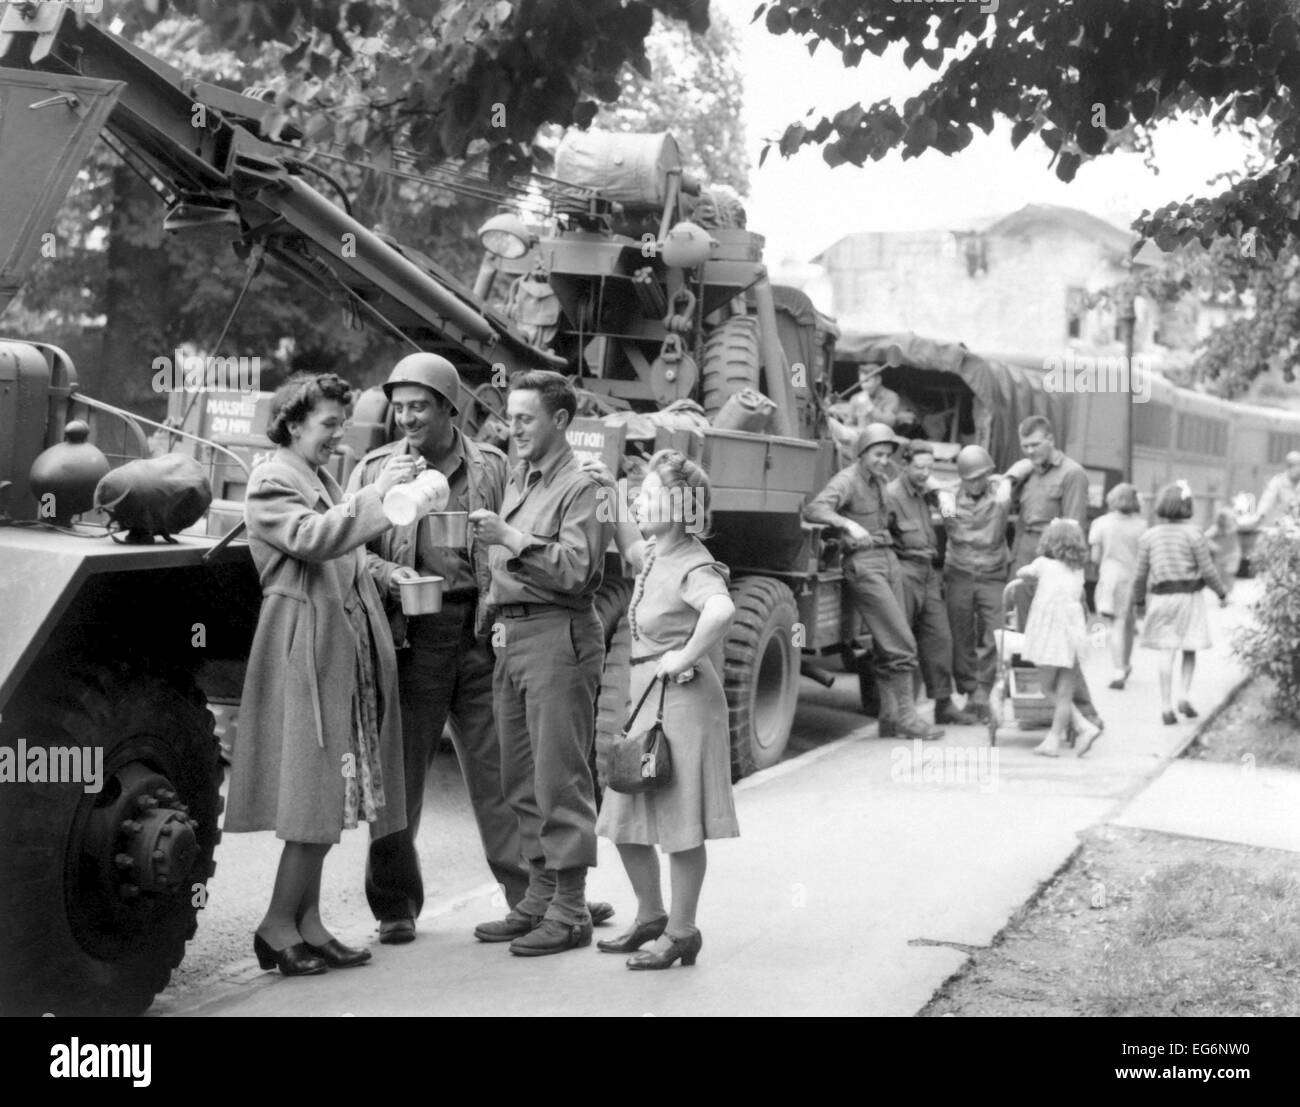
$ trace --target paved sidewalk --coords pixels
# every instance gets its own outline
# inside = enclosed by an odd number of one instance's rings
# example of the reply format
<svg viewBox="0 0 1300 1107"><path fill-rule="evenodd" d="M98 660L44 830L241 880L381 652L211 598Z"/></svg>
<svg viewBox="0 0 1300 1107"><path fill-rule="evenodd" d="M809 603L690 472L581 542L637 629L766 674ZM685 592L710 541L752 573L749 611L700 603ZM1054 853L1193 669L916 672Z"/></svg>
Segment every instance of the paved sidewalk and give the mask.
<svg viewBox="0 0 1300 1107"><path fill-rule="evenodd" d="M1241 764L1181 760L1172 764L1114 820L1113 824L1180 835L1300 852L1300 771Z"/></svg>
<svg viewBox="0 0 1300 1107"><path fill-rule="evenodd" d="M735 793L743 838L709 844L710 866L699 919L705 942L697 966L658 973L629 973L620 958L585 949L539 959L513 958L504 946L479 944L470 935L475 922L500 915L489 889L421 918L419 940L405 948L374 945L375 960L363 968L290 981L243 961L222 981L170 1004L164 1013L202 1015L914 1015L975 948L987 945L1028 898L1069 859L1082 830L1113 817L1165 767L1193 733L1192 724L1162 725L1155 683L1155 654L1138 649L1128 690L1112 693L1104 651L1094 650L1086 671L1107 730L1085 760L1067 754L1055 762L1029 753L1043 732L1000 730L998 749L989 750L984 728L950 728L944 741L922 745L876 739L874 725L744 782ZM1232 608L1211 611L1216 647L1201 656L1195 703L1206 715L1244 679L1228 645L1229 629L1244 620L1255 582L1241 582ZM614 902L619 914L596 937L616 935L633 920L635 906L613 846L602 841L599 867L590 874L589 895ZM1203 814L1212 808L1213 794L1198 788L1194 801L1169 800L1174 810L1193 802Z"/></svg>

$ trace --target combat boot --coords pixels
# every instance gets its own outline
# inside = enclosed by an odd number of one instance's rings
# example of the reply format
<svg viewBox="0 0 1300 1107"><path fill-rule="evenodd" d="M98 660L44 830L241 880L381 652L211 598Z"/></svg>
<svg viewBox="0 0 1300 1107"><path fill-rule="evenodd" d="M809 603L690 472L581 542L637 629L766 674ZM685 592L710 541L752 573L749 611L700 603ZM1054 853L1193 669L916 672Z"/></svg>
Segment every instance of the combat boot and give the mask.
<svg viewBox="0 0 1300 1107"><path fill-rule="evenodd" d="M897 738L897 711L895 691L892 682L894 674L888 673L877 673L876 681L880 702L878 718L878 738Z"/></svg>
<svg viewBox="0 0 1300 1107"><path fill-rule="evenodd" d="M950 697L943 697L935 700L934 715L935 724L962 725L973 725L978 721L975 715L955 706Z"/></svg>
<svg viewBox="0 0 1300 1107"><path fill-rule="evenodd" d="M928 741L942 738L945 732L924 722L916 711L914 698L912 693L913 679L911 672L891 674L896 708L896 736L907 739Z"/></svg>

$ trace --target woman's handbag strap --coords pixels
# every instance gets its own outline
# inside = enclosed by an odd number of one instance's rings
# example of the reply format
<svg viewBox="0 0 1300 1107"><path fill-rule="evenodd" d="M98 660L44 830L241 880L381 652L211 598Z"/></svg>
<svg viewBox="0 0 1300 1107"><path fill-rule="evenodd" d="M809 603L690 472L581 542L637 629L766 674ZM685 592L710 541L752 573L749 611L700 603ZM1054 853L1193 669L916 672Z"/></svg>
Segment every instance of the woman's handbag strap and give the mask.
<svg viewBox="0 0 1300 1107"><path fill-rule="evenodd" d="M624 736L628 735L636 718L654 686L655 682L651 681L647 686L636 706L621 731ZM659 721L662 721L664 699L667 683L667 677L663 677L661 684L661 693L659 705Z"/></svg>

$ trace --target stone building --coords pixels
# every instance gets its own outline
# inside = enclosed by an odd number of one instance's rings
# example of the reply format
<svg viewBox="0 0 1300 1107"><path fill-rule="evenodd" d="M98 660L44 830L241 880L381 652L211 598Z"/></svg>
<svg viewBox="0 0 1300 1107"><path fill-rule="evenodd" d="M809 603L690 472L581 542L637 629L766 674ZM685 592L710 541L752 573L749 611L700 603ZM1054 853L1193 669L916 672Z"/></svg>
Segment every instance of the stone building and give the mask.
<svg viewBox="0 0 1300 1107"><path fill-rule="evenodd" d="M960 231L862 232L846 235L812 260L825 269L831 290L831 311L845 330L872 332L906 331L961 342L982 354L1032 358L1058 356L1069 350L1097 354L1123 354L1125 345L1121 313L1114 305L1089 306L1089 296L1122 281L1128 271L1133 233L1078 209L1046 205L1029 205L994 221ZM1136 305L1135 352L1161 357L1156 345L1184 348L1195 342L1196 312L1156 312L1140 299ZM1147 264L1154 247L1147 244L1134 263Z"/></svg>

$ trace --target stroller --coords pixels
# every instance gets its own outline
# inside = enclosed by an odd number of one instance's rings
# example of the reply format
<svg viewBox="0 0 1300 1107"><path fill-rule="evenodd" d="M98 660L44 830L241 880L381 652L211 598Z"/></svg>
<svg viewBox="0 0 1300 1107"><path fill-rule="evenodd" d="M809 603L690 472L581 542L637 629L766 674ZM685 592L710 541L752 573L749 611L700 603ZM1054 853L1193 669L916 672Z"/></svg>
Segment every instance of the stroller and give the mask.
<svg viewBox="0 0 1300 1107"><path fill-rule="evenodd" d="M1022 729L1050 727L1053 715L1053 704L1042 688L1040 671L1032 662L1024 660L1020 654L1024 637L1018 626L1017 604L1028 582L1017 579L1007 584L1003 593L1003 627L994 631L998 660L997 677L990 696L988 730L990 745L996 747L998 729L1013 724ZM1076 741L1072 733L1067 740L1068 746L1073 747Z"/></svg>

